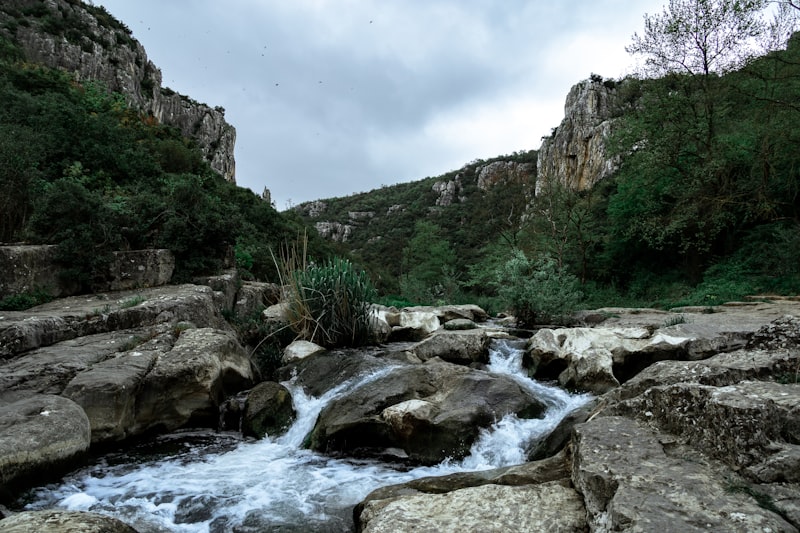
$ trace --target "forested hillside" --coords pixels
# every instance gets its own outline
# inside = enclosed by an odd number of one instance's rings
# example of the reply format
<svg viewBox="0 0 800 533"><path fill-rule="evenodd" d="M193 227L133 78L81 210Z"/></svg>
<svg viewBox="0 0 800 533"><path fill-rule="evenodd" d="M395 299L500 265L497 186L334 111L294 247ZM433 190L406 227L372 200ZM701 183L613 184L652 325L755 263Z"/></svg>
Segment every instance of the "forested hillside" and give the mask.
<svg viewBox="0 0 800 533"><path fill-rule="evenodd" d="M610 88L613 125L606 147L617 171L588 190L574 190L566 177L530 169L528 182L477 190L475 176L486 162L475 163L447 175L349 197L308 204L297 208L311 222L322 220L338 223L337 227L317 223L324 233L333 232L344 249L353 254L381 280L385 291L398 292L412 301L432 302L438 299L475 300L509 306L508 296L498 299L512 284L517 294L529 291L532 299L543 298L548 285L562 285L562 294L584 305L711 305L765 292L800 292L800 105L800 34L795 34L777 49L753 55L747 44L794 27L795 7L783 4L784 27L771 26L759 18L763 3L735 12L731 2L677 3L650 19L643 36L636 36L630 51L645 56L651 76L633 76L620 80L593 80ZM436 184L459 180L464 198L439 208ZM688 4L716 10L685 17ZM518 156L533 162L534 152Z"/></svg>
<svg viewBox="0 0 800 533"><path fill-rule="evenodd" d="M402 293L416 300L451 299L458 296L462 284L468 281L462 266L478 264L487 254L487 246L499 241L515 246L520 223L528 201L533 196L535 184L536 152L532 151L485 161L475 161L442 176L377 189L366 193L303 204L294 208L324 236L339 243L339 248L371 272L379 288L385 293Z"/></svg>
<svg viewBox="0 0 800 533"><path fill-rule="evenodd" d="M212 170L197 145L175 128L160 123L153 116L128 106L122 95L108 90L101 82L78 81L70 73L27 62L17 44L4 32L0 33L0 225L0 242L58 243L60 258L70 275L90 291L93 279L105 269L111 251L152 247L170 248L176 255L175 281L188 280L194 275L218 271L233 256L246 275L272 280L275 268L269 248L279 249L287 240L293 240L304 231L301 223L289 214L278 214L271 206L249 190L237 187ZM319 256L327 254L321 242L312 238L312 250Z"/></svg>

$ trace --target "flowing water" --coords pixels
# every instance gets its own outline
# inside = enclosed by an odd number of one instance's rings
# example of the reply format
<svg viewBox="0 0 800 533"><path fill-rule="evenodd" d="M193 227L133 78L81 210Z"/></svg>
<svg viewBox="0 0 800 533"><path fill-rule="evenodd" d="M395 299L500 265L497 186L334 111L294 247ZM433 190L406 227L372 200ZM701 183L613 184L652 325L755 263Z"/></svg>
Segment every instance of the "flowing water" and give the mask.
<svg viewBox="0 0 800 533"><path fill-rule="evenodd" d="M352 531L352 508L374 489L426 476L487 469L523 463L530 444L551 432L563 417L589 400L589 395L571 395L560 389L529 380L522 369L522 343L518 341L494 341L489 371L510 375L534 393L549 406L543 419L519 419L511 414L482 432L467 457L460 461L448 461L433 467L410 468L368 460L349 460L329 457L301 448L302 441L311 430L322 407L336 397L390 372L391 368L344 383L319 398L310 397L290 382L284 384L291 390L298 419L284 436L246 441L231 433L198 432L178 434L159 438L156 446L142 446L121 454L109 454L90 466L73 473L57 484L34 490L25 508L37 509L55 506L71 510L88 510L117 516L142 532Z"/></svg>

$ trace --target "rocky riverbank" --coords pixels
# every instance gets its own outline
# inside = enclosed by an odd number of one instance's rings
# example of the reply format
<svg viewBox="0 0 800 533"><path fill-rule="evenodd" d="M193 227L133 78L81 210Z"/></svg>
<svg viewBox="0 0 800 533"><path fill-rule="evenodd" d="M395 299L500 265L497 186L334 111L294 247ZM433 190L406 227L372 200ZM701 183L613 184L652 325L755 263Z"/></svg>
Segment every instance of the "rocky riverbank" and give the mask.
<svg viewBox="0 0 800 533"><path fill-rule="evenodd" d="M423 479L374 491L356 508L353 518L359 531L398 531L413 522L417 531L471 530L490 531L706 531L798 531L800 513L800 301L779 299L681 311L606 309L580 314L581 327L540 329L524 345L529 374L598 395L594 403L570 415L551 436L531 448L528 459L542 459L500 470ZM62 299L27 311L0 313L0 470L7 499L21 487L48 479L75 464L90 448L184 427L216 425L224 401L259 381L249 357L221 312L248 312L275 301L275 287L240 283L233 272L198 285L173 286ZM357 388L323 408L305 443L321 453L428 464L465 454L480 431L507 414L536 419L545 407L511 379L487 371L489 338L504 334L486 327L463 330L486 318L475 306L441 309L377 310L384 335L407 342L360 351L286 350L297 358L280 372L315 397L358 375L373 374L368 386ZM279 432L293 416L285 387L265 382L243 397L242 411L259 410L242 429L256 436ZM71 520L101 520L96 517L53 512L63 528ZM25 512L13 516L24 524Z"/></svg>

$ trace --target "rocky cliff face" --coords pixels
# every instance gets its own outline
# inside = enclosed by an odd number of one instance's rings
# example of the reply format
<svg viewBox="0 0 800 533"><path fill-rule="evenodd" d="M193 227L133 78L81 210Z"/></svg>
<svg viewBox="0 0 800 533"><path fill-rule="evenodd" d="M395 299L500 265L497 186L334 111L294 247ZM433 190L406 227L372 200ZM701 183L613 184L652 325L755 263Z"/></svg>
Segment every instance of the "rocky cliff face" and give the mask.
<svg viewBox="0 0 800 533"><path fill-rule="evenodd" d="M123 93L131 105L151 115L161 122L179 128L183 134L196 140L209 164L228 181L235 182L235 164L234 157L235 129L225 121L223 109L210 107L162 87L161 71L148 59L143 46L132 37L129 29L110 15L104 8L85 4L78 0L4 0L0 8L0 31L19 45L27 61L65 70L74 73L79 80L98 80L111 90Z"/></svg>
<svg viewBox="0 0 800 533"><path fill-rule="evenodd" d="M565 118L549 137L544 138L538 154L538 176L557 180L572 190L587 190L599 181L611 175L619 164L607 154L606 144L612 130L613 118L613 100L616 92L612 83L604 83L600 80L590 79L579 83L570 90L565 103ZM537 182L537 193L542 181Z"/></svg>

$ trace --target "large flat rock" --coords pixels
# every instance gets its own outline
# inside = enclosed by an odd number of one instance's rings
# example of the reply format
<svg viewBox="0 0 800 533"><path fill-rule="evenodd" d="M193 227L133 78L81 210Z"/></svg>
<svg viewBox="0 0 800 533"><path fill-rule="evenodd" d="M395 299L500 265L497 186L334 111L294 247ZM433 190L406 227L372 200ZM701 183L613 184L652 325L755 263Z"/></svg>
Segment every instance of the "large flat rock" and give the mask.
<svg viewBox="0 0 800 533"><path fill-rule="evenodd" d="M27 351L83 336L168 323L189 322L198 327L211 327L219 329L230 329L215 304L214 292L209 286L182 285L63 298L22 312L0 312L0 359L16 357Z"/></svg>
<svg viewBox="0 0 800 533"><path fill-rule="evenodd" d="M796 528L779 515L759 506L757 501L745 492L731 489L736 487L735 474L708 460L697 450L676 445L673 441L629 418L612 416L598 418L576 427L574 440L573 483L583 496L591 531L643 531L676 532L724 531L748 533L755 531L796 532Z"/></svg>
<svg viewBox="0 0 800 533"><path fill-rule="evenodd" d="M388 500L378 500L367 503L360 516L361 524L360 531L364 533L393 533L412 530L419 533L439 533L447 531L471 531L487 533L529 532L578 533L586 530L585 510L579 494L572 488L561 482L552 482L539 485L505 486L491 484L457 490L442 494L430 494L406 496Z"/></svg>

